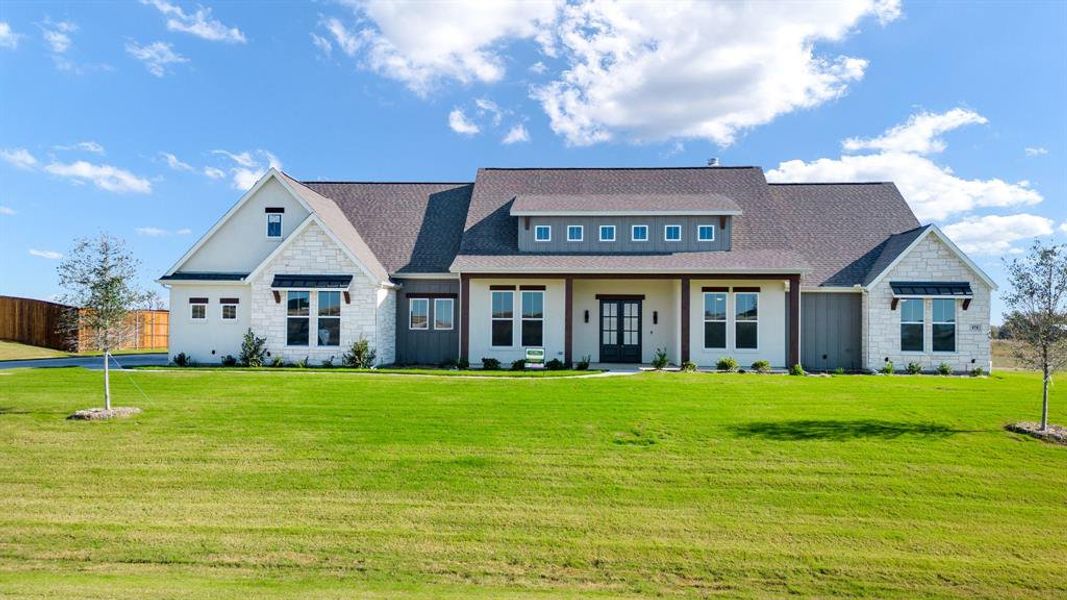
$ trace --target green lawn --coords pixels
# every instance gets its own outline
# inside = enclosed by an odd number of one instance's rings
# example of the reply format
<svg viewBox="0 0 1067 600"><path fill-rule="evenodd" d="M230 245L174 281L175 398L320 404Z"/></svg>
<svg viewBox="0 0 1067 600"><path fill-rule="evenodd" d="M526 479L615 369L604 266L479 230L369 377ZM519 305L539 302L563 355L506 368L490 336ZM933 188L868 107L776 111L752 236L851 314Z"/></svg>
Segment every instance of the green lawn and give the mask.
<svg viewBox="0 0 1067 600"><path fill-rule="evenodd" d="M75 357L80 356L100 356L103 352L95 351L90 351L78 353L72 353L54 349L34 346L11 341L0 340L0 361ZM121 355L145 353L166 353L168 348L148 348L144 349L118 350L112 352L113 355Z"/></svg>
<svg viewBox="0 0 1067 600"><path fill-rule="evenodd" d="M864 596L874 598L1063 598L1067 582L1067 449L1002 431L1004 423L1037 417L1040 382L1031 374L1012 373L985 378L844 376L835 378L659 373L623 377L499 380L328 373L247 372L215 370L114 373L113 387L120 405L140 405L146 412L125 422L89 423L63 420L74 409L98 405L100 373L76 369L0 372L0 596L125 598L402 597L706 597ZM1053 395L1053 421L1067 420L1059 386Z"/></svg>

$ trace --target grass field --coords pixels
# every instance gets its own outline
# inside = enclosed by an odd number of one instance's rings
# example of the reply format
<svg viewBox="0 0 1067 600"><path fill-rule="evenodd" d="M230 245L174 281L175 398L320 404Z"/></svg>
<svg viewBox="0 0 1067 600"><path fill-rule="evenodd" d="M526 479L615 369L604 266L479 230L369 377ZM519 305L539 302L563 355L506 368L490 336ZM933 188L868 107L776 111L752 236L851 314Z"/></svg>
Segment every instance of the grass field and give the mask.
<svg viewBox="0 0 1067 600"><path fill-rule="evenodd" d="M144 407L141 416L109 424L64 421L73 410L99 404L100 373L77 369L0 371L0 596L123 598L308 597L723 597L1063 598L1067 585L1067 449L1002 431L1007 422L1037 417L1040 383L1032 374L1008 373L985 378L843 376L831 378L663 373L583 379L484 380L318 372L164 371L113 374L117 404ZM1067 420L1062 391L1053 390L1053 421Z"/></svg>
<svg viewBox="0 0 1067 600"><path fill-rule="evenodd" d="M28 345L11 341L0 340L0 361L7 360L23 360L36 359L59 358L81 356L98 356L103 353L93 351L78 353L71 353L53 349ZM137 353L144 353L167 352L167 348L150 348L148 349L126 350L113 351L112 355L121 355Z"/></svg>

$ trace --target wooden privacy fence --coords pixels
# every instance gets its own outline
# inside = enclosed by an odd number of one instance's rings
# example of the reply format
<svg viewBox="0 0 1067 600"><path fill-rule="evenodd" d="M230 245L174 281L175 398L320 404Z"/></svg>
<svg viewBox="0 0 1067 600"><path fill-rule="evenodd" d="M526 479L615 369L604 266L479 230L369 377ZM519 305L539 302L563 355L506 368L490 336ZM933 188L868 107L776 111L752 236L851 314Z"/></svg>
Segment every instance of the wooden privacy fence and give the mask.
<svg viewBox="0 0 1067 600"><path fill-rule="evenodd" d="M78 343L73 343L60 330L65 315L77 309L71 306L35 299L0 296L0 339L72 352L93 350L90 343L91 332L83 329L78 332ZM129 312L128 326L134 332L127 341L115 349L120 350L164 348L168 347L169 312L165 310L138 310Z"/></svg>

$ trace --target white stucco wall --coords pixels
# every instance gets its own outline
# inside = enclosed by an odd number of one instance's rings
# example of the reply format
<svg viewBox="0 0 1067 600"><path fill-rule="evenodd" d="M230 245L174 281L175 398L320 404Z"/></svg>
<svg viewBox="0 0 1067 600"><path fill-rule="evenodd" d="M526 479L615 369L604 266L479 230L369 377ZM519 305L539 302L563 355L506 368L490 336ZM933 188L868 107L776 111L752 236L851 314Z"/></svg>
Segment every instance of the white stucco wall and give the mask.
<svg viewBox="0 0 1067 600"><path fill-rule="evenodd" d="M251 306L248 286L244 284L228 284L224 285L182 283L172 285L170 291L169 352L171 357L183 352L197 362L204 363L219 362L224 355L238 355L243 335L249 326ZM191 297L208 297L206 313L207 318L203 320L192 320L189 301ZM239 298L236 320L222 320L220 298Z"/></svg>
<svg viewBox="0 0 1067 600"><path fill-rule="evenodd" d="M918 362L927 370L933 370L942 362L948 363L954 371L968 371L977 366L987 370L991 367L989 332L991 288L945 244L933 234L929 234L915 247L876 285L867 292L864 304L865 324L865 357L867 368L877 370L882 368L887 356L899 372L910 362ZM965 281L970 283L974 296L967 311L962 308L963 300L956 300L956 353L932 352L932 300L924 300L924 352L900 352L900 310L891 310L892 292L890 281Z"/></svg>
<svg viewBox="0 0 1067 600"><path fill-rule="evenodd" d="M786 367L786 320L787 300L786 287L784 281L718 280L704 280L692 279L690 286L690 343L690 360L702 367L713 367L723 357L734 357L742 368L748 369L752 363L758 360L768 360L774 368ZM731 292L727 297L727 349L704 349L704 312L703 287L756 287L760 288L758 319L758 349L736 349L735 344L734 309L734 296Z"/></svg>
<svg viewBox="0 0 1067 600"><path fill-rule="evenodd" d="M521 293L518 288L523 285L545 285L544 306L543 345L546 361L556 358L564 361L564 336L565 332L564 307L564 281L560 279L532 279L471 279L469 288L470 302L469 359L472 365L479 366L482 358L497 358L505 368L512 362L525 357L525 347L521 346ZM495 347L491 345L491 285L515 286L513 339L515 345L508 347Z"/></svg>
<svg viewBox="0 0 1067 600"><path fill-rule="evenodd" d="M252 272L309 214L298 201L275 179L270 179L231 216L179 269L184 272ZM264 210L268 207L284 207L282 239L266 238L266 218Z"/></svg>
<svg viewBox="0 0 1067 600"><path fill-rule="evenodd" d="M680 281L671 279L659 280L574 280L573 312L573 360L578 361L584 356L590 356L593 362L600 362L600 303L596 298L597 294L645 295L642 305L642 362L650 362L658 348L665 348L672 363L678 364L680 353L680 323L678 319L680 303ZM590 316L588 324L584 320L584 314L587 309ZM658 312L658 324L653 322L653 312Z"/></svg>

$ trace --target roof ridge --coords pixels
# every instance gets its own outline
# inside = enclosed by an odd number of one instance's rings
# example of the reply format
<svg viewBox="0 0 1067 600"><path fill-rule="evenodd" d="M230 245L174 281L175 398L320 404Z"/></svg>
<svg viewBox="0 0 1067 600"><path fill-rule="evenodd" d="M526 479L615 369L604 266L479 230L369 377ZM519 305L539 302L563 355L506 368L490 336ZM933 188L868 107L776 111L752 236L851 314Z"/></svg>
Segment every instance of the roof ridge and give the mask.
<svg viewBox="0 0 1067 600"><path fill-rule="evenodd" d="M789 186L812 185L828 186L833 185L894 185L893 181L870 181L866 182L768 182L768 185L775 186Z"/></svg>
<svg viewBox="0 0 1067 600"><path fill-rule="evenodd" d="M372 185L473 185L474 181L370 181L348 180L300 180L299 183L304 184L349 184Z"/></svg>

